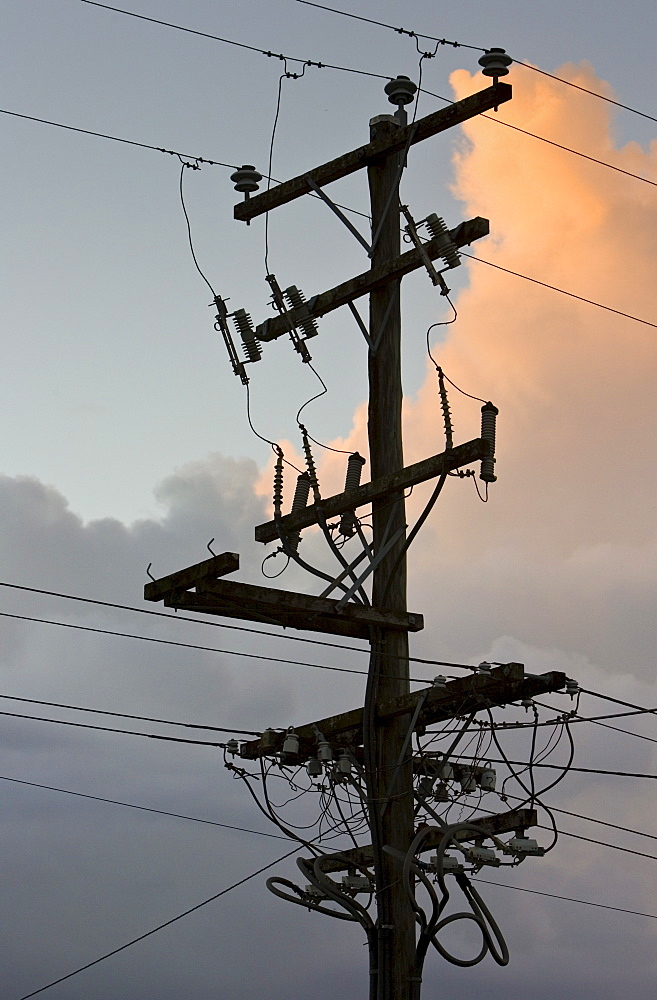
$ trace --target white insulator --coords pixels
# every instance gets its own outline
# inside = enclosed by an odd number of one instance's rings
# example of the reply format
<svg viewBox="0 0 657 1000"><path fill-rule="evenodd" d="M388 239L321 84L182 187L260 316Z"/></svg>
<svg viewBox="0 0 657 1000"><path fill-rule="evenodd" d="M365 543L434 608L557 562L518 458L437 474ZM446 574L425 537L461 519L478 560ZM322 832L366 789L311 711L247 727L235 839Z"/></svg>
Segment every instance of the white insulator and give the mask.
<svg viewBox="0 0 657 1000"><path fill-rule="evenodd" d="M483 791L494 791L496 786L496 773L495 769L489 767L485 767L479 777L479 784Z"/></svg>
<svg viewBox="0 0 657 1000"><path fill-rule="evenodd" d="M445 874L454 874L463 872L463 866L455 856L444 854L442 858L442 869ZM439 864L440 860L438 855L432 855L430 858L430 864L435 871L439 870Z"/></svg>
<svg viewBox="0 0 657 1000"><path fill-rule="evenodd" d="M227 742L226 747L227 752L233 755L237 755L239 752L239 745L237 739L232 739Z"/></svg>
<svg viewBox="0 0 657 1000"><path fill-rule="evenodd" d="M320 740L318 743L317 757L320 762L325 763L332 761L333 757L332 749L326 740Z"/></svg>
<svg viewBox="0 0 657 1000"><path fill-rule="evenodd" d="M432 687L443 690L447 688L447 678L443 675L437 675L432 682Z"/></svg>
<svg viewBox="0 0 657 1000"><path fill-rule="evenodd" d="M509 72L508 66L514 61L503 48L493 47L488 50L479 58L478 62L482 67L482 74L493 78L496 84L498 77L507 75Z"/></svg>
<svg viewBox="0 0 657 1000"><path fill-rule="evenodd" d="M482 406L481 411L482 416L481 427L481 436L482 440L488 443L488 455L481 462L480 473L479 477L482 481L489 482L495 482L497 478L494 473L495 455L496 420L499 411L490 400Z"/></svg>
<svg viewBox="0 0 657 1000"><path fill-rule="evenodd" d="M231 179L234 183L235 189L239 192L244 192L247 197L252 193L258 190L259 183L262 179L262 175L257 171L253 165L245 164L231 175Z"/></svg>
<svg viewBox="0 0 657 1000"><path fill-rule="evenodd" d="M455 780L455 775L454 770L452 766L449 762L444 762L438 769L438 774L439 778L443 781L450 781Z"/></svg>
<svg viewBox="0 0 657 1000"><path fill-rule="evenodd" d="M307 774L311 777L318 777L322 775L323 771L322 765L318 759L314 757L312 757L307 760L306 766Z"/></svg>
<svg viewBox="0 0 657 1000"><path fill-rule="evenodd" d="M478 845L473 845L465 850L465 857L470 861L478 865L485 864L499 866L500 861L496 856L494 850Z"/></svg>
<svg viewBox="0 0 657 1000"><path fill-rule="evenodd" d="M529 698L523 698L520 703L521 707L524 707L526 712L532 707L533 703L533 699Z"/></svg>
<svg viewBox="0 0 657 1000"><path fill-rule="evenodd" d="M522 836L516 836L507 842L507 848L509 852L518 856L529 856L542 857L545 853L545 849L539 846L535 839Z"/></svg>
<svg viewBox="0 0 657 1000"><path fill-rule="evenodd" d="M299 738L292 726L287 731L287 733L283 745L283 755L297 755L299 750Z"/></svg>
<svg viewBox="0 0 657 1000"><path fill-rule="evenodd" d="M492 668L490 663L487 661L483 661L477 665L477 672L490 677Z"/></svg>
<svg viewBox="0 0 657 1000"><path fill-rule="evenodd" d="M337 772L346 776L352 774L352 763L350 758L346 752L342 751L338 756L335 767Z"/></svg>
<svg viewBox="0 0 657 1000"><path fill-rule="evenodd" d="M256 362L260 360L262 356L262 352L259 341L256 336L251 316L244 309L234 310L233 317L236 326L241 337L247 361Z"/></svg>
<svg viewBox="0 0 657 1000"><path fill-rule="evenodd" d="M426 225L433 239L438 240L440 255L447 267L452 268L459 266L461 262L460 256L457 248L451 238L450 232L443 219L432 212L425 220Z"/></svg>
<svg viewBox="0 0 657 1000"><path fill-rule="evenodd" d="M345 875L342 879L342 885L349 890L357 892L371 892L373 889L373 884L366 876L360 875Z"/></svg>

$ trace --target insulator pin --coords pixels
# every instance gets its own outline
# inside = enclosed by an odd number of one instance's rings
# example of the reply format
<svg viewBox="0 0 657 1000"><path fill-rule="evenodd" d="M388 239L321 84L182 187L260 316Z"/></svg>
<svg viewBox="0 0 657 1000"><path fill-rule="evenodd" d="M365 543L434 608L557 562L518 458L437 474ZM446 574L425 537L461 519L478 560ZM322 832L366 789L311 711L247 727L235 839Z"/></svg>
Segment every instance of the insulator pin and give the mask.
<svg viewBox="0 0 657 1000"><path fill-rule="evenodd" d="M433 213L425 219L426 225L433 239L439 241L439 245L440 255L447 267L452 268L459 266L461 262L460 256L457 248L451 238L450 232L442 218Z"/></svg>
<svg viewBox="0 0 657 1000"><path fill-rule="evenodd" d="M356 489L360 484L362 470L365 464L365 459L357 452L350 454L348 459L345 480L344 492ZM355 530L355 516L353 511L347 511L342 514L339 524L339 531L342 536L348 538L353 537Z"/></svg>
<svg viewBox="0 0 657 1000"><path fill-rule="evenodd" d="M256 362L260 360L262 356L262 352L259 341L256 336L251 316L244 309L234 310L233 318L238 331L240 333L247 361Z"/></svg>
<svg viewBox="0 0 657 1000"><path fill-rule="evenodd" d="M481 429L481 437L483 441L488 443L488 455L481 462L479 478L488 483L495 482L497 478L494 472L495 454L496 418L499 412L498 408L491 402L486 402L481 409L482 416Z"/></svg>

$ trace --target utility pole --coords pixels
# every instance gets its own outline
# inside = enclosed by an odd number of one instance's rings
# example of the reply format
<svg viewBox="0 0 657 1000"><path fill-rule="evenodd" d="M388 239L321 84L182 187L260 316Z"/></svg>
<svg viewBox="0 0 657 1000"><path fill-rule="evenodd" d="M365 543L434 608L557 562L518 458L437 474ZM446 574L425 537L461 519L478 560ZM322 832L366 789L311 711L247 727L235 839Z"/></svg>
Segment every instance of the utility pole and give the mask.
<svg viewBox="0 0 657 1000"><path fill-rule="evenodd" d="M403 716L378 721L378 710L384 702L409 693L408 632L373 628L364 724L365 778L368 791L377 896L378 972L380 1000L407 1000L409 979L415 947L415 918L399 876L399 864L381 848L387 844L404 853L413 838L413 779L411 757L401 761L409 720ZM372 479L403 470L400 280L392 280L370 293L370 339L378 344L378 350L369 352L368 376L369 384L368 435ZM402 529L399 540L373 571L372 605L404 613L407 608L407 580L405 547L405 509L403 490L372 504L373 544L377 552L384 537ZM394 153L368 166L373 241L372 268L385 267L400 254L399 197L400 153ZM370 121L370 137L372 141L391 136L403 124L396 118L386 114ZM396 787L388 800L388 786L396 773Z"/></svg>
<svg viewBox="0 0 657 1000"><path fill-rule="evenodd" d="M278 314L254 328L244 309L229 315L224 301L217 296L217 329L221 330L235 374L247 385L246 363L261 360L261 346L288 334L304 362L311 359L305 342L317 334L317 319L346 304L367 344L369 393L368 430L371 481L362 485L348 476L343 494L322 497L305 430L302 426L308 471L300 476L291 512L282 514L283 457L279 452L274 482L274 519L254 528L257 542L279 541L282 552L329 583L319 597L222 579L240 568L237 553L222 553L145 585L144 598L178 609L369 640L371 651L364 706L282 731L267 728L257 740L226 744L226 750L242 762L269 760L268 766L307 766L308 774L320 778L330 795L349 780L365 802L372 842L330 854L315 842L301 841L315 855L298 863L312 884L303 889L286 879L270 878L270 891L309 910L360 922L370 945L370 1000L407 1000L420 997L422 963L434 931L416 941L417 906L408 899L415 880L432 870L444 886L446 843L476 866L501 863L483 843L490 836L496 848L519 859L542 851L524 832L538 821L531 794L528 807L474 818L448 826L435 812L419 785L439 782L443 797L449 779L469 788L486 770L489 789L495 773L478 765L449 764L451 751L413 758L412 737L437 723L464 717L464 731L478 712L564 688L564 674L527 675L522 664L483 665L470 676L448 680L439 676L429 688L410 692L408 634L424 628L423 616L407 611L405 488L437 478L436 496L449 473L480 460L480 478L493 482L495 406L482 407L482 437L455 446L446 431L446 450L407 467L403 466L400 285L403 275L424 266L434 285L447 288L432 262L441 257L447 268L458 265L458 248L488 234L487 219L469 219L450 231L435 214L424 220L431 238L422 241L408 207L400 204L399 185L409 147L511 99L511 87L498 81L510 60L501 49L492 49L480 60L491 87L408 125L404 108L417 88L404 76L384 88L398 113L371 119L369 143L255 196L260 175L248 164L232 175L245 200L234 208L235 218L246 222L310 192L320 196L369 253L370 270L306 300L295 285L281 290L273 274L266 275ZM371 246L323 191L326 185L363 167L368 169L373 236ZM342 567L334 578L304 562L298 553L300 530L318 524ZM355 534L355 510L372 504L372 545L359 533L363 550L349 564L327 529L327 518L345 515L344 542ZM463 868L452 856L449 869L465 893L485 942L478 960L488 952L504 964ZM400 210L405 214L413 250L400 254ZM239 361L228 322L231 315L245 346L246 361ZM376 919L354 899L359 891L373 893ZM369 326L362 321L354 302L370 294ZM415 803L437 826L424 823L415 831ZM418 856L433 847L439 854L428 866ZM342 884L330 880L329 872L348 872ZM499 834L515 831L514 841L499 842ZM366 578L371 577L371 602L362 588ZM233 771L247 780L246 771L229 762ZM365 790L352 775L352 767L363 780ZM307 505L311 485L315 502Z"/></svg>

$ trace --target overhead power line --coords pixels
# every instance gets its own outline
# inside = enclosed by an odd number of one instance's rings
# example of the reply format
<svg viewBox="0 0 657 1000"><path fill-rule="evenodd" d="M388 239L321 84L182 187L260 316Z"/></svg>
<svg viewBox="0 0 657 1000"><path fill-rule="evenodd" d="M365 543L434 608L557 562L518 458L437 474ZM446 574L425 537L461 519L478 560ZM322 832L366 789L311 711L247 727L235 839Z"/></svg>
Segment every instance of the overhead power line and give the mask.
<svg viewBox="0 0 657 1000"><path fill-rule="evenodd" d="M7 776L0 775L1 780L40 789L46 790L103 803L116 805L126 808L193 822L256 835L270 838L287 840L287 838L279 834L255 830L217 821L136 804L48 785Z"/></svg>
<svg viewBox="0 0 657 1000"><path fill-rule="evenodd" d="M516 890L550 898L562 900L605 909L627 914L640 916L653 919L657 919L657 915L614 906L551 893L508 884L476 877L472 877L472 881Z"/></svg>
<svg viewBox="0 0 657 1000"><path fill-rule="evenodd" d="M488 48L450 40L414 30L395 26L379 20L359 15L307 0L295 0L295 2L388 29L398 34L418 39L426 39L448 47L461 48L487 52ZM546 71L524 60L513 58L513 63L541 74L566 85L651 121L657 122L657 118L598 92Z"/></svg>
<svg viewBox="0 0 657 1000"><path fill-rule="evenodd" d="M220 747L225 744L215 742L196 740L179 737L140 732L100 726L89 723L85 723L34 716L0 710L0 715L15 718L43 722L71 727L88 729L125 735L129 735L164 741L206 746Z"/></svg>
<svg viewBox="0 0 657 1000"><path fill-rule="evenodd" d="M641 773L610 770L572 766L568 766L566 770L575 772L614 776L651 779L657 779L657 774ZM501 760L497 760L487 757L491 763L506 764L510 764L514 766L527 767L527 761L516 761L508 759ZM536 762L531 765L534 767L564 770L564 766L540 762ZM466 755L459 755L465 759L477 760L479 758Z"/></svg>
<svg viewBox="0 0 657 1000"><path fill-rule="evenodd" d="M641 318L571 292L529 276L523 274L460 250L459 253L463 256L496 269L569 297L639 323L657 329L657 323Z"/></svg>
<svg viewBox="0 0 657 1000"><path fill-rule="evenodd" d="M59 708L81 712L99 714L103 715L182 727L243 735L260 736L262 731L248 731L232 728L227 728L183 722L131 714L48 701L4 694L0 694L0 699L10 700Z"/></svg>
<svg viewBox="0 0 657 1000"><path fill-rule="evenodd" d="M292 850L227 887L219 892L168 920L84 965L77 968L71 972L52 981L36 990L22 996L19 1000L26 1000L54 986L67 980L138 943L198 910L268 870L299 851L301 846L296 845Z"/></svg>
<svg viewBox="0 0 657 1000"><path fill-rule="evenodd" d="M298 63L303 65L322 69L324 68L382 79L391 80L390 76L366 71L354 68L325 63L320 61L278 53L211 33L189 28L181 25L101 3L96 0L80 0L80 2L126 16L202 37L225 44L264 55L269 58L277 59L286 63Z"/></svg>

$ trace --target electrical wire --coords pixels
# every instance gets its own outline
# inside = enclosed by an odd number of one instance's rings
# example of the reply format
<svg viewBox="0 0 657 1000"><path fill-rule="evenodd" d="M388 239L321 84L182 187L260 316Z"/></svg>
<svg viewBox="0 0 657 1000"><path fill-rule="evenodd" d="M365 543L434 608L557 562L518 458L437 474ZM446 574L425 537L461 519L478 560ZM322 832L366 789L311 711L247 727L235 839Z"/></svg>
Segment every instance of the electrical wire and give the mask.
<svg viewBox="0 0 657 1000"><path fill-rule="evenodd" d="M176 614L172 615L163 612L105 601L7 582L0 580L0 587L4 587L63 599L163 618L173 621L180 621L245 632L270 638L276 638L369 654L369 649L296 636L269 632L245 626L234 625ZM473 665L446 661L441 661L416 657L403 657L396 654L383 653L382 655L397 659L401 659L433 666L443 666L457 669L474 670ZM5 612L0 612L0 617L10 617L41 622L46 620L18 615L10 615ZM427 683L427 679L411 678L416 683ZM198 648L213 651L222 651L207 647L199 646ZM65 623L52 622L74 628L84 628L81 626L69 626ZM106 630L95 629L91 631L105 632ZM123 633L108 632L111 634L123 635ZM367 673L363 671L349 671L357 673ZM135 638L148 638L137 636Z"/></svg>
<svg viewBox="0 0 657 1000"><path fill-rule="evenodd" d="M163 741L215 747L223 747L223 743L196 740L179 737L160 735L100 726L89 723L85 723L41 717L0 710L0 716L3 716L34 721L38 721L71 727L88 729L105 732L143 737Z"/></svg>
<svg viewBox="0 0 657 1000"><path fill-rule="evenodd" d="M260 836L278 839L288 839L277 834L255 830L207 819L122 801L48 785L7 776L0 774L0 780L27 786L69 795L76 797L124 807L136 810L218 827L239 832L249 833Z"/></svg>
<svg viewBox="0 0 657 1000"><path fill-rule="evenodd" d="M587 695L632 709L644 713L657 715L657 709L653 708L652 709L643 707L627 701L618 699L604 694L580 687L580 692Z"/></svg>
<svg viewBox="0 0 657 1000"><path fill-rule="evenodd" d="M296 853L300 849L296 845L293 849L285 854L241 879L201 902L118 947L104 954L96 959L77 968L71 972L52 981L36 990L22 996L19 1000L27 1000L52 987L69 979L111 957L180 920L261 874Z"/></svg>
<svg viewBox="0 0 657 1000"><path fill-rule="evenodd" d="M262 731L249 731L183 722L123 713L42 700L4 694L0 694L0 699L9 700L60 708L74 711L104 715L135 720L159 723L167 725L243 735L249 735L258 737L262 735Z"/></svg>
<svg viewBox="0 0 657 1000"><path fill-rule="evenodd" d="M92 0L80 0L80 2L131 17L216 41L286 62L294 62L318 68L324 68L382 79L389 80L389 76L366 71L287 55L275 52L206 32L188 28L178 24L139 14L135 12L115 7Z"/></svg>
<svg viewBox="0 0 657 1000"><path fill-rule="evenodd" d="M657 323L650 321L611 307L569 291L512 270L460 250L460 254L470 259L517 277L585 303L647 326L657 329Z"/></svg>
<svg viewBox="0 0 657 1000"><path fill-rule="evenodd" d="M527 888L479 878L474 876L472 881L481 882L487 884L516 890L546 897L602 908L626 914L641 916L653 919L657 919L657 915L642 912L575 898L536 890L532 890Z"/></svg>
<svg viewBox="0 0 657 1000"><path fill-rule="evenodd" d="M621 771L590 768L575 766L570 766L569 771L581 773L626 777L652 779L657 779L657 774L641 773ZM494 760L489 758L492 763L504 764L504 763L522 767L526 766L526 762L522 761L514 761L506 759L500 760ZM563 769L561 765L556 765L544 763L540 763L533 766L559 770Z"/></svg>
<svg viewBox="0 0 657 1000"><path fill-rule="evenodd" d="M183 188L183 180L185 169L188 168L195 170L200 169L199 165L185 162L182 161L179 182L179 191L182 209L184 214L187 230L189 246L195 267L201 277L208 287L215 301L217 297L216 292L211 283L203 271L200 266L194 249L190 219L188 213L185 202Z"/></svg>

